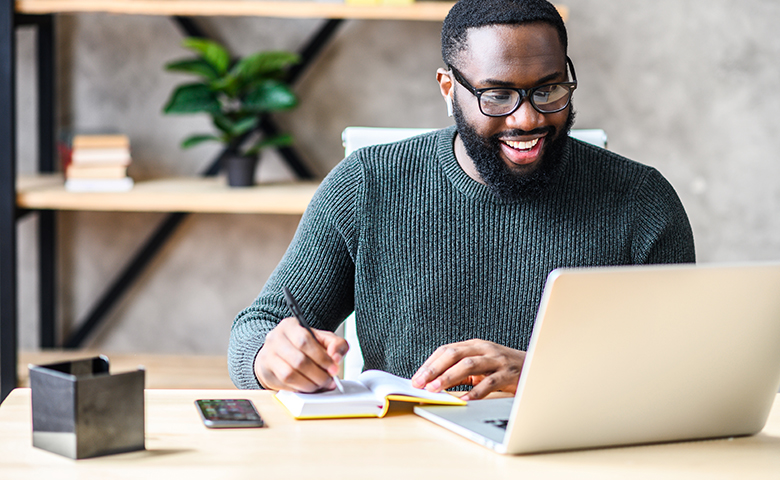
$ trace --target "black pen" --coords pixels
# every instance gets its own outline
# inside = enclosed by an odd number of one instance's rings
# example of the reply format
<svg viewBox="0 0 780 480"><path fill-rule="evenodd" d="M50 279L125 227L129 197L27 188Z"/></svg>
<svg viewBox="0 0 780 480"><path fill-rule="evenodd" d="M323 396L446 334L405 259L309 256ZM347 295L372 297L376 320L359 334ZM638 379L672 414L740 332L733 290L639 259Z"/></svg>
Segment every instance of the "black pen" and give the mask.
<svg viewBox="0 0 780 480"><path fill-rule="evenodd" d="M308 322L305 319L295 299L287 287L283 287L284 296L289 309L290 309L298 321L300 325L306 329L316 341L318 341ZM338 389L341 393L346 393L337 375L333 375L333 379Z"/></svg>

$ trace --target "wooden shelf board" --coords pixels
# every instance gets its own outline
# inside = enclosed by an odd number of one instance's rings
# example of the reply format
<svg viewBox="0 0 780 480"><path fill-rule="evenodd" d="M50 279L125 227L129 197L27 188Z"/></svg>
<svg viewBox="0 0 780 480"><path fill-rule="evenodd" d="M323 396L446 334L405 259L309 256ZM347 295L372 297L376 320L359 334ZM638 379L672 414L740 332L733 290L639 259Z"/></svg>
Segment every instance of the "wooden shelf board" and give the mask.
<svg viewBox="0 0 780 480"><path fill-rule="evenodd" d="M338 3L303 1L227 0L16 0L16 11L20 13L33 14L90 12L102 12L119 14L205 16L256 16L286 18L333 18L356 19L382 19L436 21L442 21L455 2L443 1L422 1L404 5L357 5Z"/></svg>
<svg viewBox="0 0 780 480"><path fill-rule="evenodd" d="M99 192L79 193L65 191L62 175L25 175L17 177L17 207L38 210L45 209L62 210L155 212L234 213L273 214L301 215L310 201L319 183L315 182L264 184L246 188L229 188L223 178L168 178L137 182L132 190L125 192Z"/></svg>
<svg viewBox="0 0 780 480"><path fill-rule="evenodd" d="M338 3L303 1L227 0L16 0L15 6L17 13L34 14L73 13L104 13L146 15L217 16L251 16L285 18L375 19L431 21L442 21L455 2L447 1L419 1L406 5L357 5ZM568 17L568 7L558 5L558 9L565 22Z"/></svg>

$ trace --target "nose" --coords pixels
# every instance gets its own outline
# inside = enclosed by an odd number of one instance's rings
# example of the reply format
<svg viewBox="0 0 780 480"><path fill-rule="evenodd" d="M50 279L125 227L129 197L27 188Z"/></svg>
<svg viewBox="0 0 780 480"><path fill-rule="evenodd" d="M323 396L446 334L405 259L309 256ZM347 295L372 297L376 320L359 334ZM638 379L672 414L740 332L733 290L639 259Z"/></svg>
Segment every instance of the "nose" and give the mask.
<svg viewBox="0 0 780 480"><path fill-rule="evenodd" d="M531 131L542 126L544 120L544 116L533 108L528 98L523 98L523 99L519 107L511 114L505 117L505 120L508 128L514 129L518 129L526 131Z"/></svg>

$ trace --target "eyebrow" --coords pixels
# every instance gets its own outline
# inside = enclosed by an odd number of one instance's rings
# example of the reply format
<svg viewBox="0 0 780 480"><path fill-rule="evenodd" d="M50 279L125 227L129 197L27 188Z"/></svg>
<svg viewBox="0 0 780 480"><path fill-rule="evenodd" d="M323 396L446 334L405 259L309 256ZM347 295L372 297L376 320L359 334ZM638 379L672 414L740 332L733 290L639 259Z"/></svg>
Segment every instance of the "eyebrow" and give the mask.
<svg viewBox="0 0 780 480"><path fill-rule="evenodd" d="M515 88L513 83L501 80L493 79L489 78L480 83L491 85L491 87L480 87L480 88L485 88L504 87ZM548 75L536 81L536 85L543 85L551 82L566 73L556 72Z"/></svg>

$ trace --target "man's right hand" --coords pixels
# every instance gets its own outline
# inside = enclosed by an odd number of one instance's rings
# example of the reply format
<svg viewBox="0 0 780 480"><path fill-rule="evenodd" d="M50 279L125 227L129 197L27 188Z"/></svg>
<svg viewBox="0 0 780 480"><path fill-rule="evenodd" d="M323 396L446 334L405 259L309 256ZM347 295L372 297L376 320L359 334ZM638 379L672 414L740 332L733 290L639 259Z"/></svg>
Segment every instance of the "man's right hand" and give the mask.
<svg viewBox="0 0 780 480"><path fill-rule="evenodd" d="M305 328L301 326L295 318L290 317L283 320L267 335L263 346L255 359L254 368L255 374L263 387L271 389L310 392L336 388L332 377L339 373L339 364L349 348L346 340L328 331L312 329L317 339L313 338Z"/></svg>

